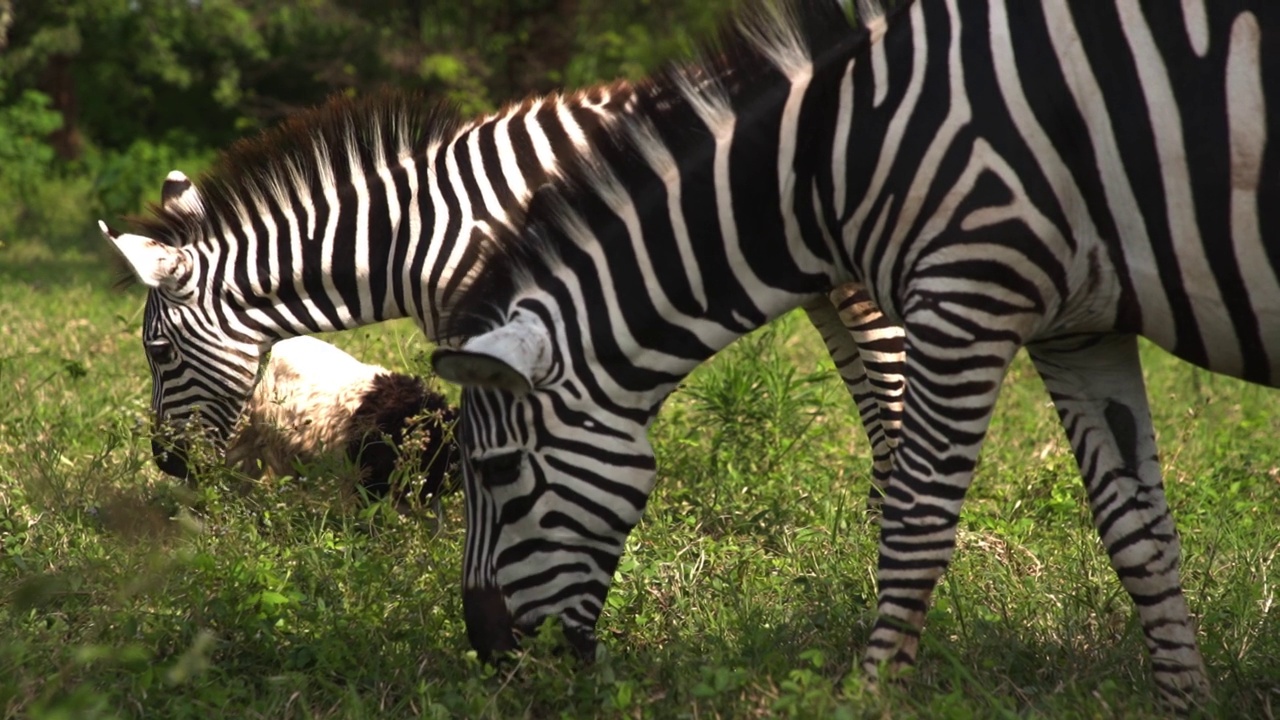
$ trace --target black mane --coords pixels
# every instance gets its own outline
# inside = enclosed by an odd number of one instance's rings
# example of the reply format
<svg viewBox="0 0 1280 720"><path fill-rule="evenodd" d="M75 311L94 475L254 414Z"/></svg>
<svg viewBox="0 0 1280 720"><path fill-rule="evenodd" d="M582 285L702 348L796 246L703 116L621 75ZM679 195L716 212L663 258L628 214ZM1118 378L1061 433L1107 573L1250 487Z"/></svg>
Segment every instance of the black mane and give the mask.
<svg viewBox="0 0 1280 720"><path fill-rule="evenodd" d="M337 94L319 106L291 115L275 126L235 142L218 156L212 168L193 182L204 204L204 217L152 204L146 216L130 218L142 234L177 247L213 228L205 218L235 218L240 208L252 209L261 198L271 198L274 186L319 193L321 173L330 171L340 186L352 174L347 147L355 146L362 168L396 164L405 153L419 158L434 142L450 139L464 124L451 104L418 93L387 88L353 99ZM329 162L322 163L317 151L323 151Z"/></svg>
<svg viewBox="0 0 1280 720"><path fill-rule="evenodd" d="M587 157L562 158L562 178L537 191L526 212L522 234L507 233L488 245L479 273L442 314L447 320L444 337L467 338L487 331L505 319L500 316L513 296L535 278L555 268L561 257L577 248L569 228L580 219L581 206L601 203L596 191L603 170L624 166L637 152L637 130L656 129L677 159L706 150L709 134L695 116L689 94L697 98L719 93L730 98L736 108L767 92L777 92L783 76L769 51L798 43L816 63L833 50L847 54L869 44L871 35L864 23L853 24L837 0L746 0L714 37L695 52L693 59L669 64L635 86L635 96L627 111L629 117L590 138L594 152ZM883 17L883 9L873 0L859 0L860 16L870 19Z"/></svg>

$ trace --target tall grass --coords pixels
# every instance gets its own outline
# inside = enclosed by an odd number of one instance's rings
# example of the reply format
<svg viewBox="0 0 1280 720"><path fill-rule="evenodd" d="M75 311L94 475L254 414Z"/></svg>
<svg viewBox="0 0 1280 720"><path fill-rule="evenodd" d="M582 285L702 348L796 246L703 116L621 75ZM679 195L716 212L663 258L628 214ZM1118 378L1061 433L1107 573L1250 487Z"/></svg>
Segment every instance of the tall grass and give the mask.
<svg viewBox="0 0 1280 720"><path fill-rule="evenodd" d="M467 646L460 605L461 497L448 503L443 532L434 536L429 518L351 503L331 485L285 480L248 488L227 474L190 489L160 476L150 463L145 427L149 380L137 338L142 294L111 291L111 259L81 208L67 206L49 237L15 239L0 254L0 715L31 718L160 717L328 718L333 717L1157 717L1141 630L1092 529L1075 467L1039 380L1021 358L1011 371L963 518L957 557L934 599L918 668L904 684L869 692L854 671L874 616L876 529L864 512L871 460L853 409L812 331L794 315L743 340L696 372L664 411L654 433L662 476L644 520L632 535L600 625L605 651L595 666L580 668L540 639L517 662L496 670L479 665ZM1276 608L1280 538L1280 394L1200 372L1144 347L1170 499L1183 533L1185 582L1216 691L1210 717L1268 717L1280 703L1280 612ZM427 345L402 321L328 338L364 359L420 373Z"/></svg>

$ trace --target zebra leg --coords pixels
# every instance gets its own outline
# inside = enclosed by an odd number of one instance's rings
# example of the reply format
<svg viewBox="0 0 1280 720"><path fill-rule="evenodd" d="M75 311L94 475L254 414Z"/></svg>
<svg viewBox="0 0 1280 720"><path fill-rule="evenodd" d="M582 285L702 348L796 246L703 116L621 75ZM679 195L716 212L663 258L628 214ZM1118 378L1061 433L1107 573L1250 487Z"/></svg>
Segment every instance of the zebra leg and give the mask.
<svg viewBox="0 0 1280 720"><path fill-rule="evenodd" d="M1024 336L1017 328L994 329L993 324L1019 322L1019 318L979 317L981 322L970 320L964 308L921 297L917 310L905 316L905 367L901 435L893 454L893 465L884 500L878 563L878 614L861 665L873 683L883 665L891 674L914 662L930 597L954 552L958 517L1005 373Z"/></svg>
<svg viewBox="0 0 1280 720"><path fill-rule="evenodd" d="M873 391L857 341L843 323L833 299L819 298L805 305L805 310L811 322L820 334L829 353L857 408L872 451L873 463L872 472L873 486L870 491L870 508L877 508L891 468L891 451L882 421L884 409Z"/></svg>
<svg viewBox="0 0 1280 720"><path fill-rule="evenodd" d="M1136 604L1152 660L1155 681L1163 699L1176 708L1185 709L1190 701L1208 694L1208 683L1179 577L1180 542L1164 494L1153 427L1141 370L1136 335L1103 335L1028 345L1029 353L1052 398L1073 449L1084 480L1094 521L1120 580Z"/></svg>
<svg viewBox="0 0 1280 720"><path fill-rule="evenodd" d="M865 288L857 284L851 283L834 288L829 297L861 358L862 372L876 405L877 422L874 428L864 422L873 451L873 484L868 498L869 508L879 510L892 467L892 453L900 437L902 418L902 398L905 387L905 334L903 328L894 324L882 313Z"/></svg>

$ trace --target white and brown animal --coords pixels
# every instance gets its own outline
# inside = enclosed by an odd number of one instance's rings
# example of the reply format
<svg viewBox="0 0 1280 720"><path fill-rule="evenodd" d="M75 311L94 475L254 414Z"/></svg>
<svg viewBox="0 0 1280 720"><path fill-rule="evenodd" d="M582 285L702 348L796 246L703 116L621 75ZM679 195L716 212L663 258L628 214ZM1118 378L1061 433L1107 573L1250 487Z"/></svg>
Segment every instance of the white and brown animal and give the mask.
<svg viewBox="0 0 1280 720"><path fill-rule="evenodd" d="M411 491L396 479L396 469L403 469L402 478L411 478L420 500L433 499L438 513L440 495L454 488L455 456L451 430L456 411L441 394L431 391L421 378L361 362L344 351L317 338L302 336L281 341L274 346L226 453L226 463L256 480L269 470L275 476L298 475L313 467L348 467L358 472L359 482L371 497L391 495L402 502Z"/></svg>

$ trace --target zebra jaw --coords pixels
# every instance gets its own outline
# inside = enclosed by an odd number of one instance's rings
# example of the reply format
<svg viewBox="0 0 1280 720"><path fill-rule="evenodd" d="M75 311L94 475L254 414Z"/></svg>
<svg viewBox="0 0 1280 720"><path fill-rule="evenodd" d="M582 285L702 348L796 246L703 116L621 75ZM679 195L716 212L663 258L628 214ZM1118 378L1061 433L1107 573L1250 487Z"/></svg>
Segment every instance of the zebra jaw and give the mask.
<svg viewBox="0 0 1280 720"><path fill-rule="evenodd" d="M460 349L439 348L432 355L433 370L442 379L461 386L503 390L520 395L530 392L535 385L535 378L544 376L548 368L550 356L550 340L543 325L528 315L519 315L510 322L496 329L469 339Z"/></svg>
<svg viewBox="0 0 1280 720"><path fill-rule="evenodd" d="M173 286L177 284L178 279L189 263L187 257L179 250L144 236L127 233L116 234L101 219L98 226L102 234L124 258L139 281L148 287Z"/></svg>

